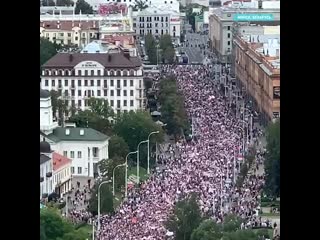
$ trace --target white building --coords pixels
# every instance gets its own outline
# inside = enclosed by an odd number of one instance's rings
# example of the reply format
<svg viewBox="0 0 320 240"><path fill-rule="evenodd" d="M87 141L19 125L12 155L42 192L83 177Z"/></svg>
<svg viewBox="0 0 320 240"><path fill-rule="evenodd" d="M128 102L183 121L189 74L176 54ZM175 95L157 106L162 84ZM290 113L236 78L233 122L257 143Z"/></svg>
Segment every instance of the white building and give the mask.
<svg viewBox="0 0 320 240"><path fill-rule="evenodd" d="M145 99L143 77L143 70L141 62L138 57L130 56L129 51L114 50L107 53L58 53L42 66L41 84L41 88L47 90L57 90L67 101L69 105L84 110L88 108L88 99L91 97L102 98L109 101L110 106L117 112L143 109L145 104Z"/></svg>
<svg viewBox="0 0 320 240"><path fill-rule="evenodd" d="M53 192L52 177L53 164L52 159L52 153L49 142L42 141L44 142L40 142L40 199L45 198L50 194Z"/></svg>
<svg viewBox="0 0 320 240"><path fill-rule="evenodd" d="M56 127L53 123L52 116L48 114L52 112L51 108L51 98L44 94L45 91L40 89L40 102L42 102L42 108L40 108L40 120L43 124L40 128L40 139L50 144L52 150L72 160L71 175L94 177L98 172L97 166L98 162L104 159L108 159L108 145L109 137L91 128L76 128L75 126L63 127ZM43 114L45 106L48 110L49 109L47 114ZM52 191L52 186L47 189ZM52 166L50 170L52 173Z"/></svg>
<svg viewBox="0 0 320 240"><path fill-rule="evenodd" d="M71 169L72 165L72 160L58 153L54 152L52 155L53 159L53 175L52 180L53 184L53 188L57 194L61 197L65 193L72 189L71 183L72 177Z"/></svg>
<svg viewBox="0 0 320 240"><path fill-rule="evenodd" d="M179 43L180 37L181 28L180 12L175 10L170 9L165 6L159 6L155 6L149 7L141 11L137 11L133 12L133 28L138 36L143 36L149 34L160 37L161 35L168 34Z"/></svg>

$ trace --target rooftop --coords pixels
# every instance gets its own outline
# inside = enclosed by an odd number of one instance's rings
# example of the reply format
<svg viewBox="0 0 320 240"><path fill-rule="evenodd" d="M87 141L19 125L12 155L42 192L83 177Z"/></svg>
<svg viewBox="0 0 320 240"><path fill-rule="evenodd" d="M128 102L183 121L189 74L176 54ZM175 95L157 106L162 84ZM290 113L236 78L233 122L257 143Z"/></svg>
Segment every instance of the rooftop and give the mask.
<svg viewBox="0 0 320 240"><path fill-rule="evenodd" d="M55 142L66 141L104 141L110 138L106 135L95 130L91 128L67 128L59 127L55 129L54 129L52 133L48 135L46 137Z"/></svg>
<svg viewBox="0 0 320 240"><path fill-rule="evenodd" d="M98 29L99 27L99 21L97 20L83 21L75 20L77 21L65 20L55 20L51 21L49 20L47 21L40 21L40 27L44 28L48 30L56 30L58 29L64 31L72 31L73 28L78 27L84 30L88 30L93 29L91 30Z"/></svg>
<svg viewBox="0 0 320 240"><path fill-rule="evenodd" d="M66 165L71 163L71 159L68 158L64 156L59 154L59 153L54 152L52 156L53 158L53 170L56 171L62 167Z"/></svg>
<svg viewBox="0 0 320 240"><path fill-rule="evenodd" d="M41 165L50 160L51 158L43 154L40 154L40 165Z"/></svg>
<svg viewBox="0 0 320 240"><path fill-rule="evenodd" d="M73 54L65 53L58 53L46 62L42 67L54 67L73 68L78 64L84 61L95 61L107 68L133 68L141 66L141 60L137 57L127 57L121 52L116 53L71 53Z"/></svg>

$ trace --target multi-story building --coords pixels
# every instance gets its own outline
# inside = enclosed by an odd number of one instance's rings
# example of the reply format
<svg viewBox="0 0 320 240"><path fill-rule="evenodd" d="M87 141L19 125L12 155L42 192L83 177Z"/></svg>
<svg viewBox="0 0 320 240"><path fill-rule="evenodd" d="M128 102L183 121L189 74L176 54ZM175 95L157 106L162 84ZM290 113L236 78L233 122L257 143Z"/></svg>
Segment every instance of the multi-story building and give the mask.
<svg viewBox="0 0 320 240"><path fill-rule="evenodd" d="M72 166L72 160L58 153L54 152L52 155L53 159L53 175L52 180L53 184L53 188L57 194L61 197L65 193L71 190L72 186L72 182L71 184L72 178L71 168Z"/></svg>
<svg viewBox="0 0 320 240"><path fill-rule="evenodd" d="M133 12L133 27L135 31L136 35L141 37L148 34L151 34L159 38L161 35L168 34L178 43L180 39L180 32L181 32L180 28L181 24L180 19L180 15L179 11L171 10L166 7L161 6L157 7L153 6L140 11Z"/></svg>
<svg viewBox="0 0 320 240"><path fill-rule="evenodd" d="M40 138L42 142L40 144L40 182L42 181L46 188L40 189L42 193L51 193L53 189L52 182L52 168L58 174L68 168L68 164L63 164L67 166L61 166L54 169L52 167L53 164L52 159L51 149L57 153L71 159L72 163L70 172L65 174L69 175L93 177L99 173L98 166L97 168L99 162L104 159L108 159L108 151L109 137L91 128L78 128L73 124L63 127L56 126L53 122L51 99L50 95L47 91L40 89L40 101L42 104L42 108L40 108ZM45 158L41 155L45 155L51 159L51 167L46 167L46 170L41 170L43 158ZM65 183L66 187L63 186L63 190L69 188L71 184ZM55 181L59 188L62 181L60 177L61 182ZM48 181L45 177L50 177L51 182L47 183ZM46 157L45 161L49 161Z"/></svg>
<svg viewBox="0 0 320 240"><path fill-rule="evenodd" d="M234 48L233 50L235 58L235 75L240 84L253 104L253 109L260 113L260 121L264 124L268 123L269 121L280 117L280 27L272 26L268 27L264 26L264 34L250 34L242 33L233 38Z"/></svg>
<svg viewBox="0 0 320 240"><path fill-rule="evenodd" d="M50 145L48 142L42 141L44 142L40 142L40 199L45 198L47 198L49 194L53 193L52 174L53 167L52 157L52 153Z"/></svg>
<svg viewBox="0 0 320 240"><path fill-rule="evenodd" d="M116 49L111 50L107 53L59 53L46 62L42 67L41 84L41 88L47 90L57 90L63 98L67 101L68 105L83 110L87 109L89 97L103 98L108 101L111 107L117 112L135 110L144 108L145 102L145 98L143 76L143 68L139 57L134 56L130 56L129 51Z"/></svg>
<svg viewBox="0 0 320 240"><path fill-rule="evenodd" d="M225 6L213 10L211 15L209 18L209 36L211 48L216 54L219 60L223 63L230 62L232 57L230 57L232 50L232 28L234 22L249 22L254 23L258 25L279 25L280 21L280 6L279 1L270 1L274 3L274 4L269 5L268 1L259 2L254 0L248 2L242 1L234 3L230 1L228 2L224 2ZM267 2L268 4L264 3Z"/></svg>

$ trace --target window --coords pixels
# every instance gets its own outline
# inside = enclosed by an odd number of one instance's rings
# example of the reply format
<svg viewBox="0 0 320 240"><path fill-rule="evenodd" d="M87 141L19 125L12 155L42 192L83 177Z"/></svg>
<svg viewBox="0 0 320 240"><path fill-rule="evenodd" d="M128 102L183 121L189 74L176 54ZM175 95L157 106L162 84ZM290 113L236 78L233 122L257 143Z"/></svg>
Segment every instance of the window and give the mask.
<svg viewBox="0 0 320 240"><path fill-rule="evenodd" d="M120 90L117 90L117 96L121 96Z"/></svg>
<svg viewBox="0 0 320 240"><path fill-rule="evenodd" d="M120 85L120 80L117 80L117 88L118 88L122 87Z"/></svg>
<svg viewBox="0 0 320 240"><path fill-rule="evenodd" d="M92 150L93 157L99 157L99 149L97 147L93 147Z"/></svg>
<svg viewBox="0 0 320 240"><path fill-rule="evenodd" d="M104 91L104 96L108 96L107 93L109 91L105 90Z"/></svg>
<svg viewBox="0 0 320 240"><path fill-rule="evenodd" d="M78 41L78 37L75 37L75 41Z"/></svg>
<svg viewBox="0 0 320 240"><path fill-rule="evenodd" d="M110 100L110 106L113 107L114 105L114 100Z"/></svg>
<svg viewBox="0 0 320 240"><path fill-rule="evenodd" d="M130 96L133 96L133 90L130 90Z"/></svg>
<svg viewBox="0 0 320 240"><path fill-rule="evenodd" d="M78 96L81 96L81 90L78 90Z"/></svg>
<svg viewBox="0 0 320 240"><path fill-rule="evenodd" d="M227 45L230 46L231 41L228 41Z"/></svg>
<svg viewBox="0 0 320 240"><path fill-rule="evenodd" d="M90 85L93 86L94 86L94 80L90 80Z"/></svg>
<svg viewBox="0 0 320 240"><path fill-rule="evenodd" d="M174 25L173 27L173 31L176 31L176 27Z"/></svg>
<svg viewBox="0 0 320 240"><path fill-rule="evenodd" d="M168 22L168 17L166 17L165 21Z"/></svg>
<svg viewBox="0 0 320 240"><path fill-rule="evenodd" d="M227 30L230 30L232 28L229 26L228 25Z"/></svg>
<svg viewBox="0 0 320 240"><path fill-rule="evenodd" d="M280 87L273 87L273 98L276 99L280 99Z"/></svg>
<svg viewBox="0 0 320 240"><path fill-rule="evenodd" d="M230 38L230 33L228 33L227 37Z"/></svg>
<svg viewBox="0 0 320 240"><path fill-rule="evenodd" d="M142 80L139 80L139 88L143 87L142 86Z"/></svg>
<svg viewBox="0 0 320 240"><path fill-rule="evenodd" d="M110 86L113 87L114 85L114 80L110 80Z"/></svg>
<svg viewBox="0 0 320 240"><path fill-rule="evenodd" d="M72 100L71 103L72 103L72 107L75 107L75 100ZM74 90L73 89L73 91L74 91ZM74 96L74 95L73 94L73 96Z"/></svg>
<svg viewBox="0 0 320 240"><path fill-rule="evenodd" d="M88 80L85 80L85 84L83 85L88 86Z"/></svg>
<svg viewBox="0 0 320 240"><path fill-rule="evenodd" d="M100 80L97 80L97 86L100 86Z"/></svg>
<svg viewBox="0 0 320 240"><path fill-rule="evenodd" d="M78 167L78 174L82 174L82 167Z"/></svg>
<svg viewBox="0 0 320 240"><path fill-rule="evenodd" d="M48 86L48 82L50 81L46 80L45 81L45 86Z"/></svg>
<svg viewBox="0 0 320 240"><path fill-rule="evenodd" d="M100 76L101 74L101 70L97 70L97 75Z"/></svg>
<svg viewBox="0 0 320 240"><path fill-rule="evenodd" d="M116 71L116 76L121 76L121 71L119 70Z"/></svg>
<svg viewBox="0 0 320 240"><path fill-rule="evenodd" d="M74 151L71 151L70 154L70 158L74 158Z"/></svg>
<svg viewBox="0 0 320 240"><path fill-rule="evenodd" d="M107 88L107 80L104 80L104 87Z"/></svg>
<svg viewBox="0 0 320 240"><path fill-rule="evenodd" d="M81 80L78 80L78 86L81 86Z"/></svg>
<svg viewBox="0 0 320 240"><path fill-rule="evenodd" d="M133 84L133 80L130 80L130 85L132 88Z"/></svg>
<svg viewBox="0 0 320 240"><path fill-rule="evenodd" d="M97 90L97 96L101 96L101 91L99 90Z"/></svg>
<svg viewBox="0 0 320 240"><path fill-rule="evenodd" d="M85 76L88 76L88 70L85 70Z"/></svg>
<svg viewBox="0 0 320 240"><path fill-rule="evenodd" d="M65 80L65 86L68 86L68 80Z"/></svg>
<svg viewBox="0 0 320 240"><path fill-rule="evenodd" d="M127 100L124 100L123 105L124 106L126 107L127 105Z"/></svg>
<svg viewBox="0 0 320 240"><path fill-rule="evenodd" d="M121 104L120 100L117 100L117 108L118 108L122 107L120 106Z"/></svg>
<svg viewBox="0 0 320 240"><path fill-rule="evenodd" d="M127 90L123 90L123 96L125 96L126 98L127 94Z"/></svg>
<svg viewBox="0 0 320 240"><path fill-rule="evenodd" d="M90 75L93 76L94 76L94 70L91 70L91 71Z"/></svg>
<svg viewBox="0 0 320 240"><path fill-rule="evenodd" d="M77 157L80 158L82 158L82 152L80 151L77 152Z"/></svg>
<svg viewBox="0 0 320 240"><path fill-rule="evenodd" d="M158 29L157 30L156 28L155 33L158 34Z"/></svg>
<svg viewBox="0 0 320 240"><path fill-rule="evenodd" d="M81 100L78 100L78 107L81 107L82 105L82 104Z"/></svg>
<svg viewBox="0 0 320 240"><path fill-rule="evenodd" d="M127 87L127 80L123 80L123 86L126 87Z"/></svg>
<svg viewBox="0 0 320 240"><path fill-rule="evenodd" d="M123 76L128 76L128 71L127 70L123 70Z"/></svg>
<svg viewBox="0 0 320 240"><path fill-rule="evenodd" d="M55 80L53 80L51 81L53 88L55 85Z"/></svg>
<svg viewBox="0 0 320 240"><path fill-rule="evenodd" d="M71 96L75 96L75 90L71 90Z"/></svg>
<svg viewBox="0 0 320 240"><path fill-rule="evenodd" d="M110 96L114 96L114 90L110 90Z"/></svg>
<svg viewBox="0 0 320 240"><path fill-rule="evenodd" d="M133 107L134 105L133 100L130 100L130 106Z"/></svg>
<svg viewBox="0 0 320 240"><path fill-rule="evenodd" d="M67 151L63 151L63 155L67 157Z"/></svg>
<svg viewBox="0 0 320 240"><path fill-rule="evenodd" d="M74 167L71 167L71 174L74 174Z"/></svg>
<svg viewBox="0 0 320 240"><path fill-rule="evenodd" d="M71 85L74 89L75 85L75 80L72 80L71 83Z"/></svg>
<svg viewBox="0 0 320 240"><path fill-rule="evenodd" d="M130 76L134 76L134 70L130 70Z"/></svg>

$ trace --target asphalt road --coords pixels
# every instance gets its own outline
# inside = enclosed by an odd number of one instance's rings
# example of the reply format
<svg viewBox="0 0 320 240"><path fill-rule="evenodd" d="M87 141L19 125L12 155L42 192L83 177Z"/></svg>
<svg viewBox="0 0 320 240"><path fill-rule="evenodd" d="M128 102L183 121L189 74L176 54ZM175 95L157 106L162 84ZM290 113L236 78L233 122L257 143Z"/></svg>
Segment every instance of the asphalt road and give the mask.
<svg viewBox="0 0 320 240"><path fill-rule="evenodd" d="M185 52L189 59L189 63L203 63L205 56L203 56L203 50L200 49L199 45L206 45L208 40L208 36L206 35L202 35L195 33L186 33L185 40L183 46L178 48L179 50ZM187 45L188 43L188 47Z"/></svg>

